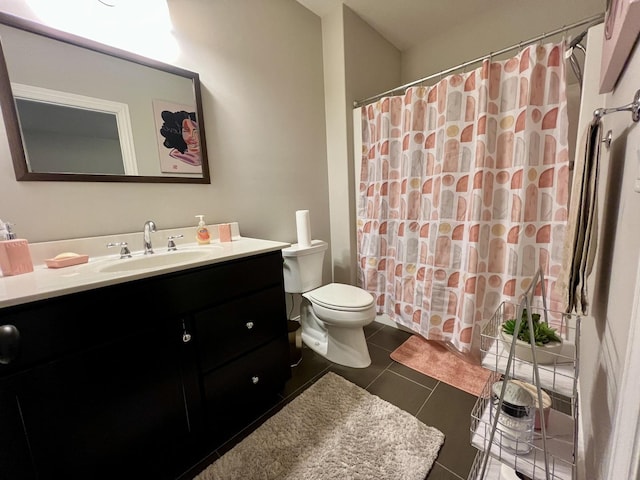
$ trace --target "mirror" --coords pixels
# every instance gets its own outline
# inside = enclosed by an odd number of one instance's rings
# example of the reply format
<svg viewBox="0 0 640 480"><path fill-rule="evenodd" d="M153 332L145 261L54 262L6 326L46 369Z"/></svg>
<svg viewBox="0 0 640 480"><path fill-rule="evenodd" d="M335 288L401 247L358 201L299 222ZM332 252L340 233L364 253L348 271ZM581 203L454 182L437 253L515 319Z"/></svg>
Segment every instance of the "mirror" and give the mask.
<svg viewBox="0 0 640 480"><path fill-rule="evenodd" d="M17 181L78 181L176 183L210 183L199 79L199 74L37 24L28 20L0 12L0 102Z"/></svg>

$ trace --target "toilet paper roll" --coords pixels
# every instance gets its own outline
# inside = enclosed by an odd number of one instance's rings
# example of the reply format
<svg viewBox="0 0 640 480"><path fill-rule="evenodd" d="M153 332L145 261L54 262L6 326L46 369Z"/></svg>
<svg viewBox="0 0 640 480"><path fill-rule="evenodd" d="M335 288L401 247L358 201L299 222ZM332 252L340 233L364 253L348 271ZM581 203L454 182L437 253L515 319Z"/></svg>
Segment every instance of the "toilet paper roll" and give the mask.
<svg viewBox="0 0 640 480"><path fill-rule="evenodd" d="M298 244L303 247L307 247L311 246L311 230L309 216L309 210L297 210L296 213L296 218L297 234Z"/></svg>

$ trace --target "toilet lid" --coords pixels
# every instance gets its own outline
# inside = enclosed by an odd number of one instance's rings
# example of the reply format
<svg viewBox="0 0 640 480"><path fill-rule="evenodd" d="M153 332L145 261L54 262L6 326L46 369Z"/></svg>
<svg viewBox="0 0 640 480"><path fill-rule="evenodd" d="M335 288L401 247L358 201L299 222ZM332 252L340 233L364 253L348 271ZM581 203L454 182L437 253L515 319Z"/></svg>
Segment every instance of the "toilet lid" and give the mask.
<svg viewBox="0 0 640 480"><path fill-rule="evenodd" d="M332 283L307 292L305 295L313 302L327 308L348 311L352 311L363 310L370 307L375 300L371 294L360 288L346 284Z"/></svg>

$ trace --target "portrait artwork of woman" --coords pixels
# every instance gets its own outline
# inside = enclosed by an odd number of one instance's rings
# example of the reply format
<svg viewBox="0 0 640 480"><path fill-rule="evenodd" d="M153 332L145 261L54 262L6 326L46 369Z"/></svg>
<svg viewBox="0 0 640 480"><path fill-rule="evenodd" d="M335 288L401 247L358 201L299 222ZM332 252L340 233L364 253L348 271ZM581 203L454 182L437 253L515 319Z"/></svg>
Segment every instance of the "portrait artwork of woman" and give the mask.
<svg viewBox="0 0 640 480"><path fill-rule="evenodd" d="M179 111L172 112L164 109L161 114L163 122L160 133L165 139L162 145L170 150L169 155L173 158L177 159L189 165L198 166L202 164L198 126L196 120L195 112Z"/></svg>

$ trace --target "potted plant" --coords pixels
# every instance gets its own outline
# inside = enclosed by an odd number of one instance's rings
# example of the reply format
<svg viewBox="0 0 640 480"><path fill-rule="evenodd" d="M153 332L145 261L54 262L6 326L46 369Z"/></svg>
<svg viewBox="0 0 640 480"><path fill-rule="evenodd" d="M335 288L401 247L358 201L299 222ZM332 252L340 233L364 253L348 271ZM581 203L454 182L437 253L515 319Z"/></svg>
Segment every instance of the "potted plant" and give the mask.
<svg viewBox="0 0 640 480"><path fill-rule="evenodd" d="M539 364L554 363L562 347L562 338L557 334L555 329L550 327L547 322L541 321L541 315L536 313L532 313L533 335L536 351L536 359ZM529 328L528 315L527 310L523 309L519 331L516 336L515 356L521 359L529 362L533 361L531 346L530 342L532 333ZM503 339L510 346L513 340L516 324L516 319L514 318L506 321L502 324L501 333Z"/></svg>

